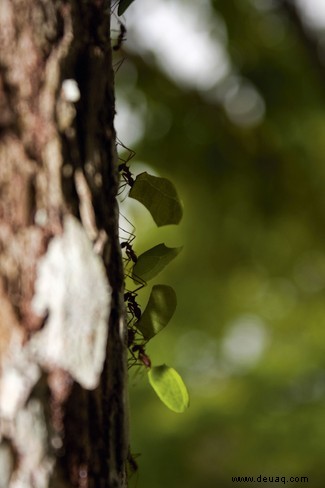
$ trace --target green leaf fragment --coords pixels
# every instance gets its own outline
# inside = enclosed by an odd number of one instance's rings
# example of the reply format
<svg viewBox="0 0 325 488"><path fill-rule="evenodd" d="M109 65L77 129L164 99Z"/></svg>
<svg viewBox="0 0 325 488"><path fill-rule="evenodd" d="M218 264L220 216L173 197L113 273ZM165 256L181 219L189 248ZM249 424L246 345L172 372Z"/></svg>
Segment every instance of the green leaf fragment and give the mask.
<svg viewBox="0 0 325 488"><path fill-rule="evenodd" d="M120 16L124 14L124 13L130 5L135 0L120 0L118 8L118 15Z"/></svg>
<svg viewBox="0 0 325 488"><path fill-rule="evenodd" d="M173 288L167 285L155 285L152 289L147 305L140 319L136 324L136 326L140 331L145 339L149 340L164 328L168 324L176 309L177 303L176 293Z"/></svg>
<svg viewBox="0 0 325 488"><path fill-rule="evenodd" d="M166 225L178 224L182 218L183 212L182 206L174 186L168 179L150 175L146 172L138 174L128 196L137 200L145 206L151 214L158 227Z"/></svg>
<svg viewBox="0 0 325 488"><path fill-rule="evenodd" d="M160 244L150 249L139 256L137 261L133 268L132 277L135 281L139 278L148 281L153 278L161 271L165 268L166 265L178 255L182 248L183 247L171 248L164 245L166 244Z"/></svg>
<svg viewBox="0 0 325 488"><path fill-rule="evenodd" d="M171 368L164 364L162 365L153 367L148 371L149 382L152 387L162 402L171 410L177 413L183 413L189 405L189 395L186 387L181 377L175 369Z"/></svg>

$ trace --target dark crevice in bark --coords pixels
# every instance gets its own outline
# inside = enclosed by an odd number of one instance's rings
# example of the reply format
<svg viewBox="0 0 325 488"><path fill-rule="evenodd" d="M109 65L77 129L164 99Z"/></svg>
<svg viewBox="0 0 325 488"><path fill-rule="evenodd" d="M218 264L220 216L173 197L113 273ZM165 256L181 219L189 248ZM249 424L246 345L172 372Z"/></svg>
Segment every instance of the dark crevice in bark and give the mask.
<svg viewBox="0 0 325 488"><path fill-rule="evenodd" d="M121 297L123 282L123 272L118 239L118 211L115 199L118 185L113 142L115 135L112 123L114 112L113 77L111 66L108 18L93 5L87 13L81 9L78 13L79 42L72 48L71 57L67 61L62 73L69 77L72 71L80 91L80 100L76 105L77 113L75 123L76 137L71 145L65 138L64 145L69 154L74 171L81 168L89 186L97 229L105 231L108 238L103 251L104 260L109 280L113 290L106 363L103 372L100 386L96 391L82 393L83 399L87 406L88 419L86 423L87 430L78 437L69 434L70 410L72 415L80 400L81 392L75 389L70 398L66 418L67 436L72 445L67 450L66 457L69 458L69 452L80 452L80 458L67 462L75 465L75 471L86 464L89 480L89 486L102 487L120 486L123 482L126 455L125 438L120 434L126 431L125 422L124 388L125 374L125 347L120 335L120 322L122 306ZM73 192L65 195L67 202L77 213L74 199L76 194L72 179L66 183L66 189ZM86 453L82 439L86 440L89 449ZM118 468L114 474L110 469L111 464ZM89 168L89 161L93 161L93 166Z"/></svg>

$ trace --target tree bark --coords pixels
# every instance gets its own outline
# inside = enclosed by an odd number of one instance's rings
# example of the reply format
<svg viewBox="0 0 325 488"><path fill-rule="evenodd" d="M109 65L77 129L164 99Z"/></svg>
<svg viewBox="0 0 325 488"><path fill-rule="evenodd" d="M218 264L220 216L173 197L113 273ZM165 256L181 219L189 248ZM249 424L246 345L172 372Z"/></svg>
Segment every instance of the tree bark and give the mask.
<svg viewBox="0 0 325 488"><path fill-rule="evenodd" d="M118 211L116 200L118 177L115 150L113 73L111 55L109 2L101 0L1 0L0 5L0 488L126 487L125 465L127 454L126 411L125 400L126 357L123 297L123 271L118 235Z"/></svg>

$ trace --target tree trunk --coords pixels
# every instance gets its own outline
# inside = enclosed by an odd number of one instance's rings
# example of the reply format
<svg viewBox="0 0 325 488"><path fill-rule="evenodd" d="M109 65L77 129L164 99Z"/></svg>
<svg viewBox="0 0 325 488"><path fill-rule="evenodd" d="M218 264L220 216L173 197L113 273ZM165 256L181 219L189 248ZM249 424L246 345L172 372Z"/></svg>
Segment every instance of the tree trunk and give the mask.
<svg viewBox="0 0 325 488"><path fill-rule="evenodd" d="M111 59L109 2L102 0L0 0L0 488L126 487L125 464L127 453L125 390L126 364L125 331L123 308L123 270L118 237L118 211L115 198L118 182L115 152L113 72Z"/></svg>

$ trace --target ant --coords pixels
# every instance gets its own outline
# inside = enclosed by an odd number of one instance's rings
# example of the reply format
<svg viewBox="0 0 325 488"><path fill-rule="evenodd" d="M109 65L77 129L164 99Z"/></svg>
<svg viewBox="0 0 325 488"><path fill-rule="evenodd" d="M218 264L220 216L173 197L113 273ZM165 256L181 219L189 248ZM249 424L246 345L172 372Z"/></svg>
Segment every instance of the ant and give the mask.
<svg viewBox="0 0 325 488"><path fill-rule="evenodd" d="M127 333L127 344L128 348L135 344L136 336L138 332L135 328L131 327L129 327Z"/></svg>
<svg viewBox="0 0 325 488"><path fill-rule="evenodd" d="M127 32L127 30L125 26L122 22L119 21L120 27L120 31L119 35L117 39L117 43L113 46L113 50L116 51L120 49L122 45L122 44L126 39L125 35Z"/></svg>
<svg viewBox="0 0 325 488"><path fill-rule="evenodd" d="M134 317L138 320L140 320L141 316L141 310L138 304L135 300L137 295L133 292L128 292L124 294L124 301L127 302L127 308L128 310L132 315Z"/></svg>
<svg viewBox="0 0 325 488"><path fill-rule="evenodd" d="M148 368L151 368L151 361L149 357L146 353L143 345L139 344L135 344L131 349L131 353L136 360L134 353L138 353L138 360Z"/></svg>
<svg viewBox="0 0 325 488"><path fill-rule="evenodd" d="M125 251L127 258L128 256L129 261L131 261L134 263L136 263L138 259L136 254L133 249L130 243L131 242L125 241L121 243L121 248L124 249L125 247Z"/></svg>
<svg viewBox="0 0 325 488"><path fill-rule="evenodd" d="M139 456L139 454L132 454L129 446L127 458L128 467L130 471L131 475L133 475L137 470L138 472L138 465L135 459L135 458Z"/></svg>
<svg viewBox="0 0 325 488"><path fill-rule="evenodd" d="M136 263L138 259L136 254L132 247L131 243L132 243L135 238L135 237L134 233L127 230L120 226L119 228L122 232L128 236L127 238L121 236L120 239L124 241L120 243L121 249L125 249L125 253L127 257L127 262L128 264L131 260L134 264ZM134 230L134 226L131 223L126 217L121 214L119 215L124 218L128 224L132 226L132 230Z"/></svg>
<svg viewBox="0 0 325 488"><path fill-rule="evenodd" d="M127 183L130 187L132 187L134 183L134 179L129 167L127 163L135 156L135 152L126 146L118 139L117 140L117 144L127 151L129 153L126 159L119 157L119 159L121 162L118 167L119 172L121 172L121 175L125 183L121 185L119 195L122 191Z"/></svg>
<svg viewBox="0 0 325 488"><path fill-rule="evenodd" d="M123 162L125 163L120 164L118 168L119 172L121 172L121 174L125 182L131 187L134 185L134 179L129 167L128 165L127 167L127 162Z"/></svg>
<svg viewBox="0 0 325 488"><path fill-rule="evenodd" d="M140 331L136 327L136 325L130 325L133 319L140 320L141 316L141 310L139 306L136 301L136 295L135 291L130 291L124 294L124 299L127 304L127 308L128 312L132 315L132 317L128 324L128 330L127 343L129 351L133 359L130 364L129 368L136 364L140 365L141 364L145 365L147 368L151 368L151 361L149 357L146 353L144 348L147 341L145 341ZM139 339L141 343L136 343Z"/></svg>

